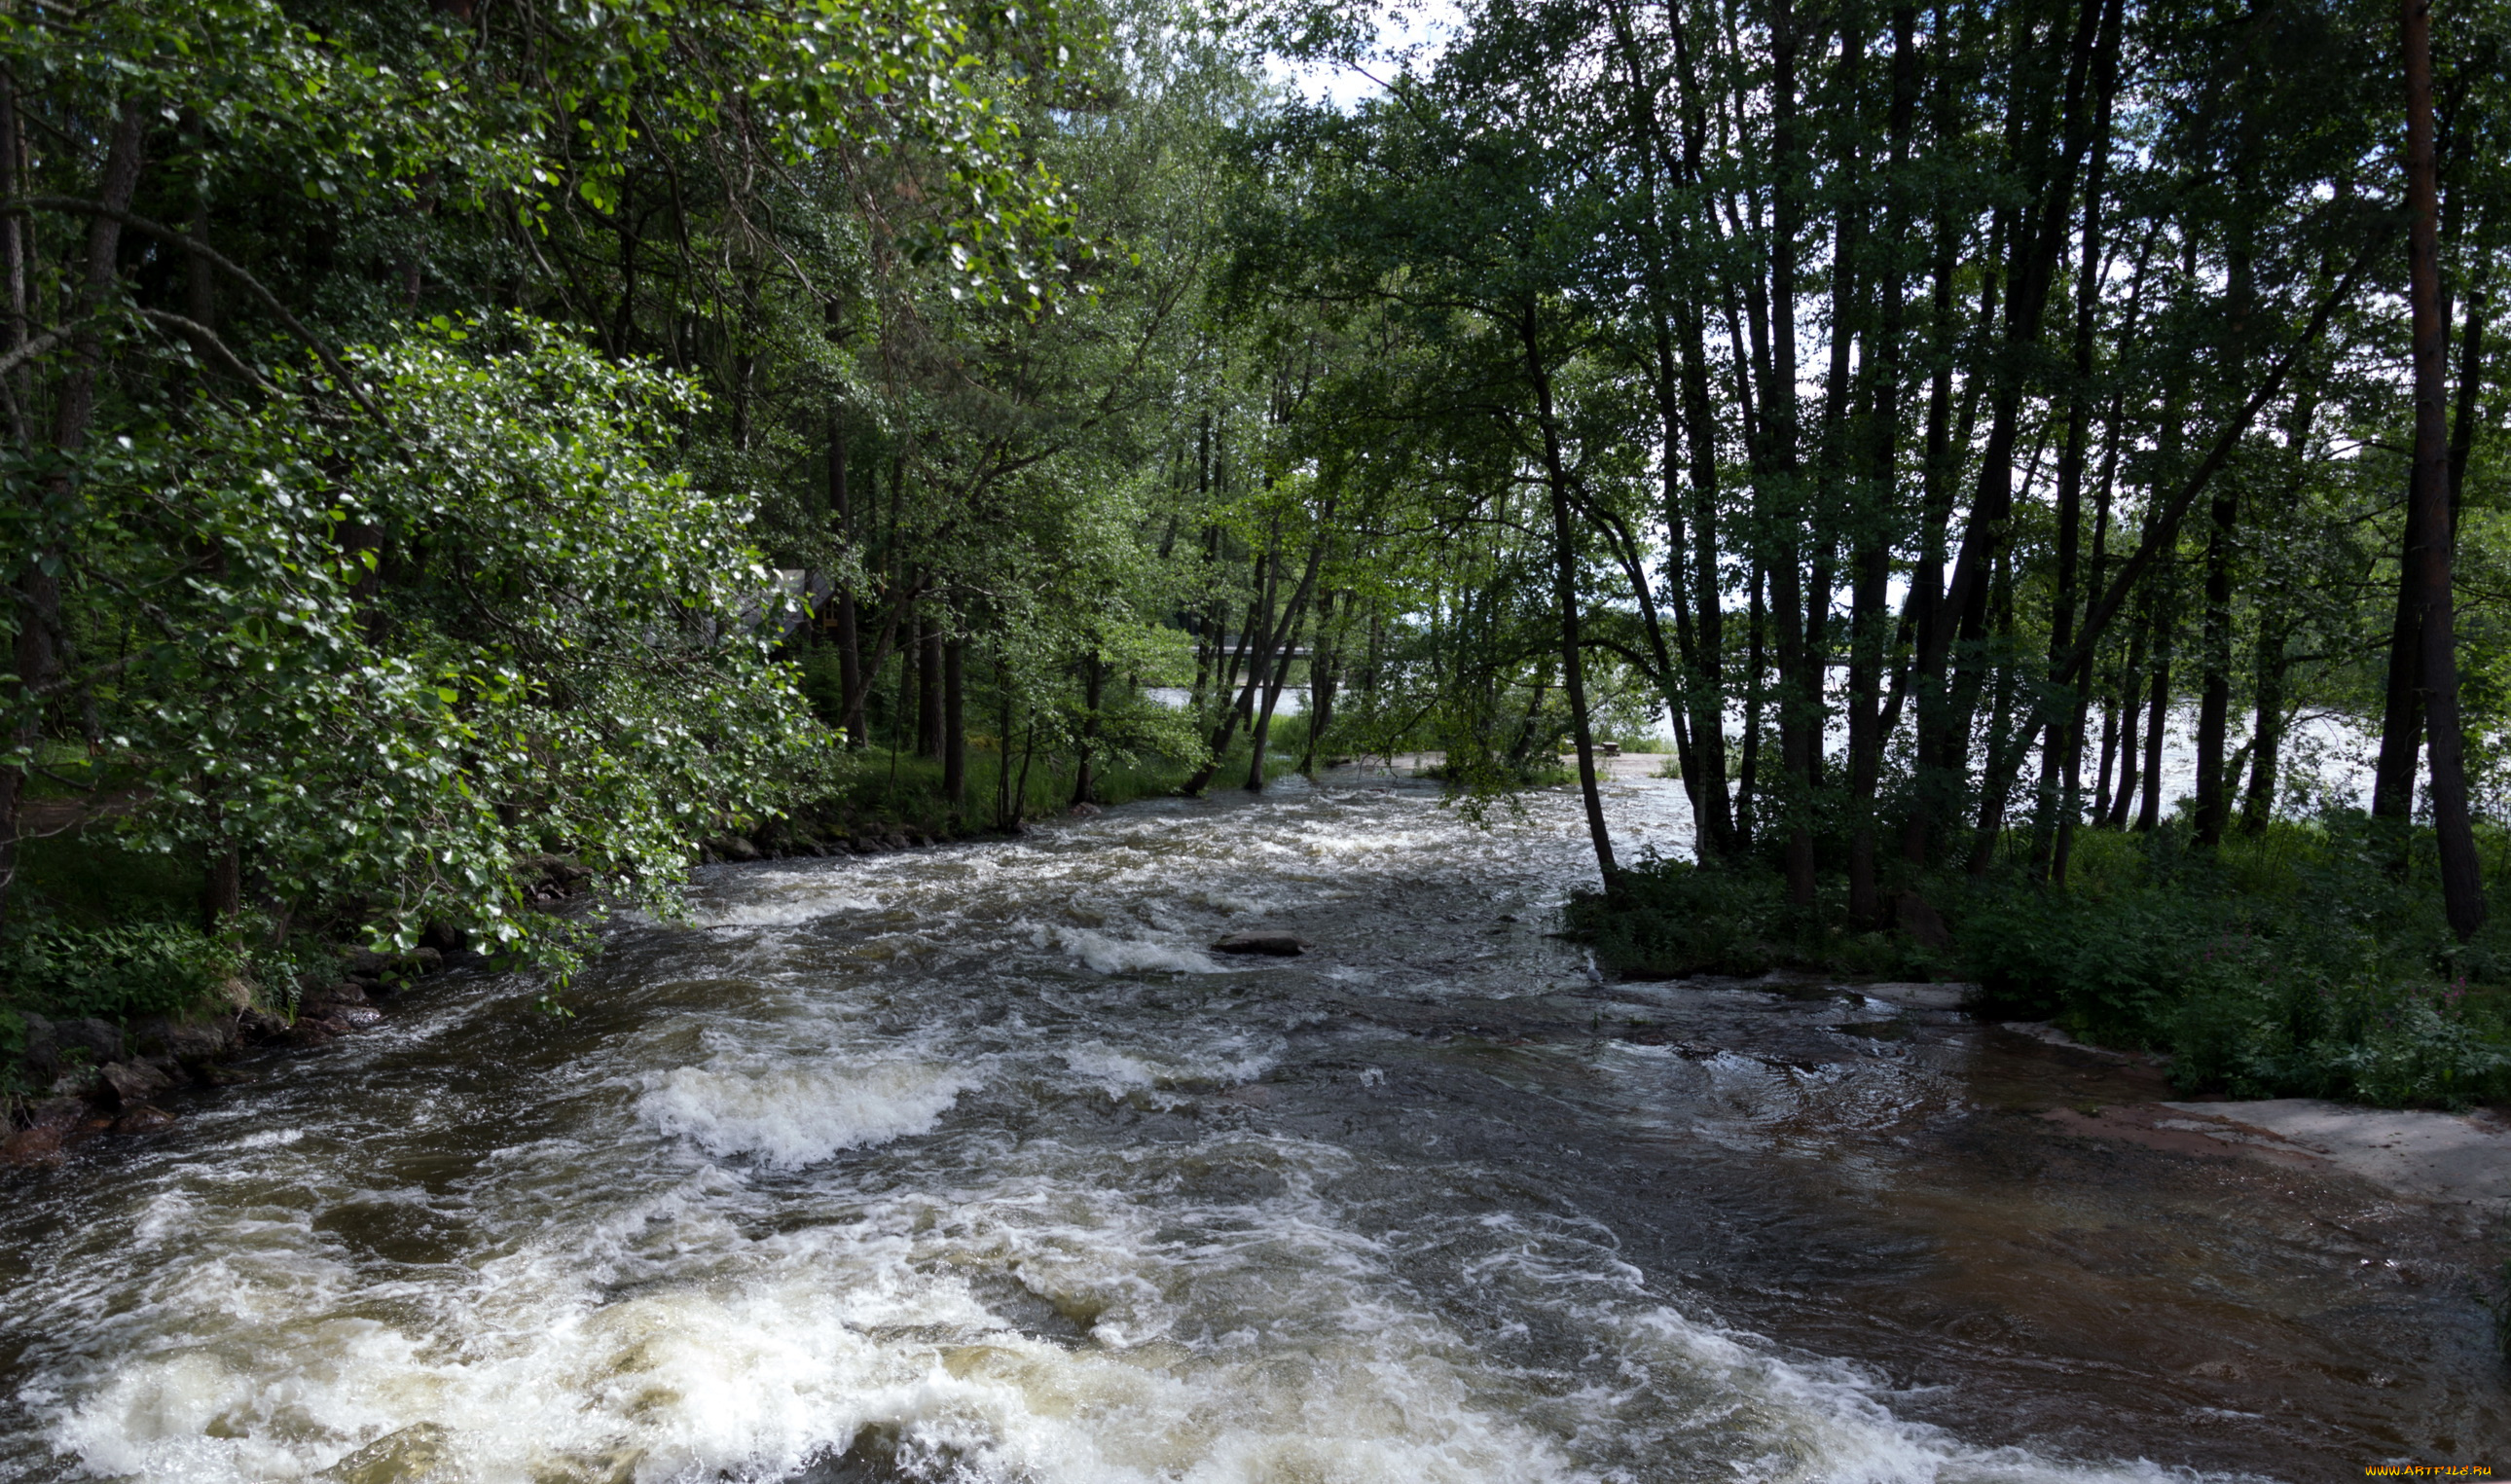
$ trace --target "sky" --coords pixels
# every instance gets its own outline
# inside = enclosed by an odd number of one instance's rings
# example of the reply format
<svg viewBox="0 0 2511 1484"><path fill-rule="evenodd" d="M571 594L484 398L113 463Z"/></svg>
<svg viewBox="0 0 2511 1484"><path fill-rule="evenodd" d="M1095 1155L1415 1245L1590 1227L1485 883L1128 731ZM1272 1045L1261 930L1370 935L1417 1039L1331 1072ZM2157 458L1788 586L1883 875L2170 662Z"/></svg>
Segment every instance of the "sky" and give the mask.
<svg viewBox="0 0 2511 1484"><path fill-rule="evenodd" d="M1404 69L1418 70L1433 61L1462 21L1463 10L1456 0L1423 0L1400 5L1378 15L1379 36L1372 55L1356 67L1327 62L1297 62L1277 57L1269 60L1268 69L1274 81L1312 102L1343 109L1382 92L1381 81Z"/></svg>

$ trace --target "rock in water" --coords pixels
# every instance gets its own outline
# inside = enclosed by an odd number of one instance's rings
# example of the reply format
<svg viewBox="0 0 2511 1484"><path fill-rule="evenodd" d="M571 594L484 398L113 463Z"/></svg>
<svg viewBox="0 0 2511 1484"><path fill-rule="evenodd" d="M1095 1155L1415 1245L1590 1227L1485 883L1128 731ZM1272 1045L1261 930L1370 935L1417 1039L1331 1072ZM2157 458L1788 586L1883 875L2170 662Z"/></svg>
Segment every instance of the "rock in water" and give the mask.
<svg viewBox="0 0 2511 1484"><path fill-rule="evenodd" d="M172 1079L155 1067L144 1062L127 1061L108 1063L101 1070L101 1078L124 1108L135 1108L146 1102L149 1097L172 1086Z"/></svg>
<svg viewBox="0 0 2511 1484"><path fill-rule="evenodd" d="M421 1423L387 1434L348 1455L312 1477L339 1484L431 1484L455 1479L458 1462L453 1456L448 1430L439 1424Z"/></svg>
<svg viewBox="0 0 2511 1484"><path fill-rule="evenodd" d="M64 1161L63 1129L57 1126L39 1126L19 1131L0 1143L0 1165L42 1167L57 1166Z"/></svg>
<svg viewBox="0 0 2511 1484"><path fill-rule="evenodd" d="M131 1108L115 1121L113 1130L117 1133L129 1135L159 1132L174 1126L177 1121L174 1116L153 1105L143 1104Z"/></svg>
<svg viewBox="0 0 2511 1484"><path fill-rule="evenodd" d="M751 862L762 858L762 853L753 841L739 834L727 833L706 839L702 844L723 860L735 862Z"/></svg>
<svg viewBox="0 0 2511 1484"><path fill-rule="evenodd" d="M1292 933L1275 932L1231 933L1212 944L1213 951L1231 954L1288 957L1301 955L1309 945Z"/></svg>

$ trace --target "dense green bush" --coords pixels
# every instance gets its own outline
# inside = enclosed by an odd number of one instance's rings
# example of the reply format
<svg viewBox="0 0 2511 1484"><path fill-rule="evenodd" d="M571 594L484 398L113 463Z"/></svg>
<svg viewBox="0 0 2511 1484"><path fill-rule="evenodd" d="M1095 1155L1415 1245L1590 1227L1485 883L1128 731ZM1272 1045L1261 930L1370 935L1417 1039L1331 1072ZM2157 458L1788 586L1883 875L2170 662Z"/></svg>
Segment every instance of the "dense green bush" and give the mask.
<svg viewBox="0 0 2511 1484"><path fill-rule="evenodd" d="M1826 968L1851 973L1925 976L1939 968L1938 956L1901 937L1849 925L1833 882L1811 910L1789 903L1781 875L1752 867L1706 869L1649 853L1621 872L1613 894L1577 893L1566 907L1565 922L1572 935L1594 947L1601 963L1636 977L1678 977L1699 974L1753 976L1780 967Z"/></svg>
<svg viewBox="0 0 2511 1484"><path fill-rule="evenodd" d="M100 928L85 928L53 923L35 924L0 938L0 994L10 1007L58 1018L90 1016L118 1021L150 1014L179 1014L212 1001L225 982L245 970L244 960L235 948L187 925L144 921Z"/></svg>

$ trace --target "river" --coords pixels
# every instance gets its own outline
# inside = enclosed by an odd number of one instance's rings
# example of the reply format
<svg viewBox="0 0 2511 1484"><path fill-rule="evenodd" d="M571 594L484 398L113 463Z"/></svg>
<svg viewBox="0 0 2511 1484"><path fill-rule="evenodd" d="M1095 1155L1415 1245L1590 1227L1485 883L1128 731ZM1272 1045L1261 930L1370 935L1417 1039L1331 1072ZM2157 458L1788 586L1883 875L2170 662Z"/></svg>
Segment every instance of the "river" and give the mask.
<svg viewBox="0 0 2511 1484"><path fill-rule="evenodd" d="M1023 1484L1435 1484L1439 1481L2086 1481L2194 1477L2336 1478L2381 1459L2511 1465L2511 1412L2474 1279L2484 1223L2309 1172L2070 1137L2044 1111L2163 1095L2155 1078L1962 1019L1813 984L1606 983L1553 930L1563 894L1592 870L1571 796L1546 792L1477 829L1422 786L1350 774L1205 801L1152 800L1005 842L702 870L689 925L624 923L555 1019L519 980L452 972L409 995L375 1031L316 1053L259 1060L256 1084L195 1096L168 1134L108 1142L65 1170L11 1175L0 1224L0 1478L208 1481L1019 1481ZM1623 849L1686 843L1679 784L1625 779L1609 789ZM1217 935L1256 925L1312 940L1297 960L1216 958Z"/></svg>

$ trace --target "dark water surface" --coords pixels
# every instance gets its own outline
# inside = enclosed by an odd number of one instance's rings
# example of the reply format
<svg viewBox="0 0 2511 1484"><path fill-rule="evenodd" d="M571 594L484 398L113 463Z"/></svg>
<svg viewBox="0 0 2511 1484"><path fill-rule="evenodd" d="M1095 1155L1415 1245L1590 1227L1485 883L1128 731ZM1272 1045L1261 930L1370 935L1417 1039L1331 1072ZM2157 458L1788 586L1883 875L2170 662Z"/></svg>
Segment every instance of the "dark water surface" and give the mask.
<svg viewBox="0 0 2511 1484"><path fill-rule="evenodd" d="M2044 1111L2164 1096L2156 1080L1972 1022L1815 985L1605 984L1547 929L1589 865L1570 798L1546 794L1485 833L1419 789L1352 777L1265 797L1137 805L1013 843L711 870L693 893L698 927L628 926L554 1022L520 981L450 976L414 995L377 1031L188 1105L175 1131L0 1186L0 1478L358 1481L981 1480L1047 1484L1327 1484L1433 1481L2336 1479L2382 1459L2511 1465L2511 1415L2476 1280L2492 1236L2477 1220L2276 1166L2073 1138ZM1624 845L1683 843L1679 785L1626 780L1611 791ZM1213 959L1215 935L1260 924L1315 942L1297 961Z"/></svg>

